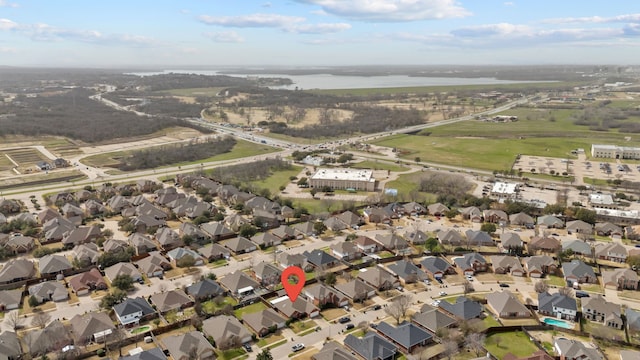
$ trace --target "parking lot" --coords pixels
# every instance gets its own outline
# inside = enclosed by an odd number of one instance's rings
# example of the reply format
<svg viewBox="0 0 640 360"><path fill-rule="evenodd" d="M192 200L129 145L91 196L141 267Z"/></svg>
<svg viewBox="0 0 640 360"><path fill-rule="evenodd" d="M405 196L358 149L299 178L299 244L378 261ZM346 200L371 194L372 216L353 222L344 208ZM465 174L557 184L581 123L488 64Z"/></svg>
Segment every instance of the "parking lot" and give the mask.
<svg viewBox="0 0 640 360"><path fill-rule="evenodd" d="M590 182L584 178L603 180L616 180L640 182L640 165L631 161L616 159L601 159L597 158L587 159L586 154L580 154L577 159L573 159L555 158L523 155L514 164L513 169L517 171L540 173L553 175L566 173L576 177L575 184L584 183L589 186Z"/></svg>

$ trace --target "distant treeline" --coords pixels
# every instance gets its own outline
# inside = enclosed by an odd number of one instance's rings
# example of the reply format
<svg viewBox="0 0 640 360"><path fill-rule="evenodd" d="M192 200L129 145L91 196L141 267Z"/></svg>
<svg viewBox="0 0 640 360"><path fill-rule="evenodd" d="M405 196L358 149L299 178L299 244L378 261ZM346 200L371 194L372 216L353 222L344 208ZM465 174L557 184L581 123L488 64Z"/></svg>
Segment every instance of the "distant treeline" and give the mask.
<svg viewBox="0 0 640 360"><path fill-rule="evenodd" d="M571 116L575 125L589 126L589 129L595 131L607 131L610 129L618 129L622 133L640 133L640 123L635 121L640 115L640 110L634 108L622 109L608 106L611 102L609 99L594 106L587 107L581 111L574 112Z"/></svg>
<svg viewBox="0 0 640 360"><path fill-rule="evenodd" d="M409 126L421 124L425 122L425 115L416 109L407 110L399 109L392 109L384 107L351 106L340 108L343 109L354 111L353 119L346 121L338 121L330 119L321 120L319 124L310 125L300 128L292 128L283 123L279 123L275 126L271 127L270 131L295 137L310 138L315 138L332 137L344 135L358 134L359 133L364 134L388 131Z"/></svg>
<svg viewBox="0 0 640 360"><path fill-rule="evenodd" d="M25 96L18 96L13 102L2 107L3 112L9 114L15 114L14 117L0 117L0 136L18 134L30 136L49 135L63 136L88 142L97 142L119 138L128 138L136 136L145 135L173 126L194 127L194 125L182 120L166 117L141 117L131 113L116 110L88 98L93 94L89 89L77 88L68 91L46 96L29 97ZM197 128L200 132L205 129Z"/></svg>
<svg viewBox="0 0 640 360"><path fill-rule="evenodd" d="M228 152L235 146L236 140L231 137L226 137L222 138L212 138L202 142L192 142L162 146L136 151L121 160L121 164L117 167L124 171L147 169L171 164L201 160L220 154Z"/></svg>
<svg viewBox="0 0 640 360"><path fill-rule="evenodd" d="M136 110L149 114L156 115L163 115L181 118L194 117L200 117L200 113L203 107L202 105L186 103L175 98L171 97L153 97L144 99L146 103L135 106Z"/></svg>
<svg viewBox="0 0 640 360"><path fill-rule="evenodd" d="M280 158L273 158L247 163L215 168L208 172L211 177L217 181L228 184L238 184L265 179L272 174L272 172L283 170L288 170L292 169L292 165L287 161L283 160Z"/></svg>
<svg viewBox="0 0 640 360"><path fill-rule="evenodd" d="M189 74L175 74L166 74L140 77L135 83L146 87L151 91L157 91L175 89L198 88L218 87L237 86L248 86L256 83L244 78L220 75L216 76Z"/></svg>

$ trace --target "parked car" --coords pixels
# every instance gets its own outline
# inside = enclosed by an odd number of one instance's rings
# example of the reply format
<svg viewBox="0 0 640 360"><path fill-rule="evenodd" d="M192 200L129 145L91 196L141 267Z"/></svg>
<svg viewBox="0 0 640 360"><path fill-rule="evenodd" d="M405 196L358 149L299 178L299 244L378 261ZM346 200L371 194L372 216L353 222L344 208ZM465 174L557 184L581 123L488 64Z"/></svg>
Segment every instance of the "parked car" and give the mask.
<svg viewBox="0 0 640 360"><path fill-rule="evenodd" d="M441 290L439 294L440 296L444 296L448 295L446 292L442 291Z"/></svg>
<svg viewBox="0 0 640 360"><path fill-rule="evenodd" d="M246 343L242 345L245 350L245 351L250 352L252 352L252 350L251 346L247 343Z"/></svg>
<svg viewBox="0 0 640 360"><path fill-rule="evenodd" d="M500 283L499 286L505 288L511 287L510 286L510 285L505 283Z"/></svg>
<svg viewBox="0 0 640 360"><path fill-rule="evenodd" d="M305 348L304 344L303 343L299 343L297 344L296 344L292 346L292 350L295 352L299 351Z"/></svg>
<svg viewBox="0 0 640 360"><path fill-rule="evenodd" d="M576 291L575 294L576 298L590 297L591 296L587 293L583 291Z"/></svg>
<svg viewBox="0 0 640 360"><path fill-rule="evenodd" d="M350 330L354 328L356 326L353 324L347 324L346 326L346 330Z"/></svg>
<svg viewBox="0 0 640 360"><path fill-rule="evenodd" d="M343 317L339 319L338 322L342 324L352 321L351 320L349 317Z"/></svg>
<svg viewBox="0 0 640 360"><path fill-rule="evenodd" d="M374 304L373 310L379 310L383 307L381 305L377 304L375 306Z"/></svg>

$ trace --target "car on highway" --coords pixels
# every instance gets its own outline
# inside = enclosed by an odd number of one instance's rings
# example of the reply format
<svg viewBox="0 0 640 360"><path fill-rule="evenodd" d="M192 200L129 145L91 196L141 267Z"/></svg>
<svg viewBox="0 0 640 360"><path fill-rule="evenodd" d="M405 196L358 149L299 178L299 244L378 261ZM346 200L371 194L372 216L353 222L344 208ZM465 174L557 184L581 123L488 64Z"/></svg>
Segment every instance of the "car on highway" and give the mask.
<svg viewBox="0 0 640 360"><path fill-rule="evenodd" d="M295 352L297 352L305 348L305 345L303 343L299 343L297 344L296 344L292 346L292 350Z"/></svg>
<svg viewBox="0 0 640 360"><path fill-rule="evenodd" d="M352 321L351 320L349 317L343 317L339 319L338 322L342 324Z"/></svg>

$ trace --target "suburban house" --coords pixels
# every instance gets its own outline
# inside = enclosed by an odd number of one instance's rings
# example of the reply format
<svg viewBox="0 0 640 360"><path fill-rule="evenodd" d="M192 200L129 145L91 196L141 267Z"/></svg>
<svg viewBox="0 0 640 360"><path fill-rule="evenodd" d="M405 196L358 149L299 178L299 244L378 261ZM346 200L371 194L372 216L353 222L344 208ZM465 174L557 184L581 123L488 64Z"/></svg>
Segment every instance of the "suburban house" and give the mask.
<svg viewBox="0 0 640 360"><path fill-rule="evenodd" d="M534 223L535 225L535 220L529 215L525 213L522 212L509 215L509 223L512 225L523 226L528 228L533 227Z"/></svg>
<svg viewBox="0 0 640 360"><path fill-rule="evenodd" d="M203 321L202 326L202 331L208 336L213 338L218 347L225 344L236 344L238 343L243 344L251 341L251 334L242 324L238 319L233 316L223 315L212 317Z"/></svg>
<svg viewBox="0 0 640 360"><path fill-rule="evenodd" d="M439 203L435 203L427 206L428 213L434 216L445 216L449 209L446 205Z"/></svg>
<svg viewBox="0 0 640 360"><path fill-rule="evenodd" d="M8 360L16 360L21 359L24 353L21 347L20 340L15 332L11 331L5 331L0 334L0 354Z"/></svg>
<svg viewBox="0 0 640 360"><path fill-rule="evenodd" d="M602 223L595 223L595 231L597 235L602 236L609 236L613 238L620 238L625 234L622 228L616 225L609 222Z"/></svg>
<svg viewBox="0 0 640 360"><path fill-rule="evenodd" d="M596 348L589 346L582 342L577 340L569 339L562 337L554 338L554 350L559 355L561 360L603 360L605 359Z"/></svg>
<svg viewBox="0 0 640 360"><path fill-rule="evenodd" d="M506 232L501 234L500 239L500 248L505 252L509 252L515 250L520 250L524 249L524 243L519 234L512 232Z"/></svg>
<svg viewBox="0 0 640 360"><path fill-rule="evenodd" d="M45 276L48 275L65 274L70 273L73 267L70 262L65 256L61 255L53 254L43 256L39 260L39 266L40 274Z"/></svg>
<svg viewBox="0 0 640 360"><path fill-rule="evenodd" d="M422 268L426 273L431 275L435 279L440 279L444 277L444 275L451 274L456 274L455 268L450 264L443 258L438 256L426 256L421 262Z"/></svg>
<svg viewBox="0 0 640 360"><path fill-rule="evenodd" d="M182 222L179 228L179 234L184 238L185 236L189 237L193 241L202 244L209 242L211 242L211 238L203 231L197 225L186 222Z"/></svg>
<svg viewBox="0 0 640 360"><path fill-rule="evenodd" d="M4 290L0 291L0 311L7 311L17 309L20 307L22 300L22 289L15 289L13 290Z"/></svg>
<svg viewBox="0 0 640 360"><path fill-rule="evenodd" d="M497 224L508 224L509 220L509 217L505 211L499 210L491 209L487 209L483 211L483 217L485 222Z"/></svg>
<svg viewBox="0 0 640 360"><path fill-rule="evenodd" d="M194 261L194 266L199 266L204 264L205 260L200 254L195 251L185 247L177 247L167 252L167 255L171 261L172 265L177 266L181 259L186 256L190 256Z"/></svg>
<svg viewBox="0 0 640 360"><path fill-rule="evenodd" d="M322 309L329 307L342 307L349 304L349 297L338 291L323 284L319 283L303 289L303 294L316 306Z"/></svg>
<svg viewBox="0 0 640 360"><path fill-rule="evenodd" d="M521 277L525 275L525 271L520 263L519 258L512 256L495 255L490 257L493 268L495 273L500 274L509 274L513 276L517 276Z"/></svg>
<svg viewBox="0 0 640 360"><path fill-rule="evenodd" d="M602 271L602 275L603 283L605 287L617 290L638 290L638 284L640 280L638 276L637 272L627 268L620 268L622 269L606 270Z"/></svg>
<svg viewBox="0 0 640 360"><path fill-rule="evenodd" d="M354 279L346 283L338 284L334 285L334 288L349 298L353 303L362 302L372 297L376 294L376 290L374 287L367 284L363 281L359 279Z"/></svg>
<svg viewBox="0 0 640 360"><path fill-rule="evenodd" d="M620 243L616 242L601 244L596 245L595 250L595 255L598 259L611 261L621 263L625 262L628 256L628 251L626 247Z"/></svg>
<svg viewBox="0 0 640 360"><path fill-rule="evenodd" d="M378 242L382 248L393 252L394 251L397 253L403 253L406 251L412 251L407 241L399 235L391 233L386 233L384 234L377 234L374 239L374 240Z"/></svg>
<svg viewBox="0 0 640 360"><path fill-rule="evenodd" d="M5 284L25 280L33 277L35 273L35 267L33 262L26 259L20 258L12 259L7 261L0 271L0 283Z"/></svg>
<svg viewBox="0 0 640 360"><path fill-rule="evenodd" d="M588 235L593 234L593 227L592 225L581 220L573 220L575 221L571 221L567 222L566 227L568 233L570 234L574 233L579 234L586 234Z"/></svg>
<svg viewBox="0 0 640 360"><path fill-rule="evenodd" d="M528 249L530 253L534 253L538 251L549 253L554 253L558 252L561 248L561 242L557 239L553 237L544 236L544 237L535 236L530 239L528 245Z"/></svg>
<svg viewBox="0 0 640 360"><path fill-rule="evenodd" d="M352 242L339 242L330 246L333 255L340 259L350 261L348 260L353 260L361 257L362 253L358 249L357 245Z"/></svg>
<svg viewBox="0 0 640 360"><path fill-rule="evenodd" d="M542 227L545 228L552 228L559 229L564 228L564 222L560 219L554 216L550 215L545 215L537 218L537 224Z"/></svg>
<svg viewBox="0 0 640 360"><path fill-rule="evenodd" d="M532 315L528 308L524 305L509 291L498 292L490 293L486 295L487 305L490 310L500 318L516 318L531 317Z"/></svg>
<svg viewBox="0 0 640 360"><path fill-rule="evenodd" d="M290 254L286 252L282 252L275 257L277 261L281 267L286 268L290 266L296 266L302 268L306 261L306 257L301 254Z"/></svg>
<svg viewBox="0 0 640 360"><path fill-rule="evenodd" d="M471 246L471 245L478 246L494 246L495 244L492 238L487 232L483 231L478 231L470 229L465 232L467 240L467 244Z"/></svg>
<svg viewBox="0 0 640 360"><path fill-rule="evenodd" d="M256 279L264 286L273 285L277 284L281 282L281 278L282 272L280 268L274 264L261 261L253 269Z"/></svg>
<svg viewBox="0 0 640 360"><path fill-rule="evenodd" d="M323 223L326 227L328 229L334 232L338 232L349 228L349 226L336 217L332 216L323 221Z"/></svg>
<svg viewBox="0 0 640 360"><path fill-rule="evenodd" d="M564 278L571 287L575 283L597 283L597 278L594 271L592 267L579 260L573 260L570 262L566 262L562 263L562 270L564 274Z"/></svg>
<svg viewBox="0 0 640 360"><path fill-rule="evenodd" d="M15 254L26 253L30 251L34 248L35 244L35 238L28 236L19 235L17 236L9 236L2 246L9 252Z"/></svg>
<svg viewBox="0 0 640 360"><path fill-rule="evenodd" d="M627 329L629 332L630 336L634 334L637 334L640 330L640 311L629 308L626 308L625 313Z"/></svg>
<svg viewBox="0 0 640 360"><path fill-rule="evenodd" d="M210 344L201 332L197 331L192 331L190 332L166 337L161 340L164 345L170 353L172 358L176 360L186 360L193 359L193 355L195 354L197 359L202 360L216 360L215 348Z"/></svg>
<svg viewBox="0 0 640 360"><path fill-rule="evenodd" d="M310 301L300 296L293 302L290 301L288 297L281 292L283 295L275 299L270 301L271 306L287 318L296 319L300 319L308 317L312 318L320 315L320 309L317 307Z"/></svg>
<svg viewBox="0 0 640 360"><path fill-rule="evenodd" d="M433 342L433 335L421 328L410 322L404 322L395 327L383 321L379 323L376 330L385 338L389 340L397 346L398 346L401 351L405 353L412 353L416 348L425 346Z"/></svg>
<svg viewBox="0 0 640 360"><path fill-rule="evenodd" d="M488 265L486 260L483 256L478 253L468 253L458 257L453 258L454 264L458 267L460 272L464 275L473 275L478 272L483 272L487 271Z"/></svg>
<svg viewBox="0 0 640 360"><path fill-rule="evenodd" d="M357 354L364 360L393 360L395 357L398 350L396 346L391 342L374 332L368 332L361 338L357 337L350 333L344 340L344 345Z"/></svg>
<svg viewBox="0 0 640 360"><path fill-rule="evenodd" d="M266 248L272 246L280 245L282 243L282 239L268 232L262 232L264 233L259 233L255 235L250 238L251 242L252 242L262 248Z"/></svg>
<svg viewBox="0 0 640 360"><path fill-rule="evenodd" d="M198 252L210 262L212 262L223 259L229 259L231 255L230 251L224 247L218 244L208 244L198 249Z"/></svg>
<svg viewBox="0 0 640 360"><path fill-rule="evenodd" d="M582 240L576 239L570 239L562 241L562 251L566 251L571 250L575 254L586 256L590 257L592 253L591 245Z"/></svg>
<svg viewBox="0 0 640 360"><path fill-rule="evenodd" d="M457 230L453 229L449 229L447 230L442 230L437 233L437 238L440 243L444 245L449 245L456 246L462 244L464 240L463 236Z"/></svg>
<svg viewBox="0 0 640 360"><path fill-rule="evenodd" d="M603 323L607 326L617 329L623 329L623 321L621 317L621 308L620 304L617 304L606 301L605 298L600 295L593 295L589 297L582 298L582 314L585 319L592 321Z"/></svg>
<svg viewBox="0 0 640 360"><path fill-rule="evenodd" d="M379 291L389 290L395 288L400 285L400 280L399 282L398 277L379 266L375 267L360 269L357 278L363 281L369 285L374 287Z"/></svg>
<svg viewBox="0 0 640 360"><path fill-rule="evenodd" d="M142 255L157 250L157 247L154 242L145 235L141 233L135 232L130 235L128 239L129 244L136 249L136 255Z"/></svg>
<svg viewBox="0 0 640 360"><path fill-rule="evenodd" d="M260 284L255 280L250 277L242 271L238 271L228 274L218 281L219 283L231 293L235 297L242 297L253 294L255 290L259 288Z"/></svg>
<svg viewBox="0 0 640 360"><path fill-rule="evenodd" d="M577 306L576 299L569 296L558 293L550 294L548 292L538 293L538 312L541 314L567 320L574 321L576 320L577 310Z"/></svg>
<svg viewBox="0 0 640 360"><path fill-rule="evenodd" d="M470 206L472 207L468 207L460 209L460 212L462 216L463 220L468 220L475 223L479 223L483 221L482 211L478 208L474 206Z"/></svg>
<svg viewBox="0 0 640 360"><path fill-rule="evenodd" d="M142 277L142 276L136 267L131 263L126 262L122 262L113 265L105 269L104 268L105 275L111 283L118 275L128 275L135 281L139 281Z"/></svg>
<svg viewBox="0 0 640 360"><path fill-rule="evenodd" d="M419 268L410 260L400 260L396 262L390 264L386 266L391 272L398 276L402 284L409 284L428 279L427 274L423 270Z"/></svg>
<svg viewBox="0 0 640 360"><path fill-rule="evenodd" d="M431 333L431 334L435 334L439 329L447 328L451 328L456 326L458 322L455 318L449 315L437 308L433 308L425 309L423 306L422 312L415 313L412 317L411 320L413 323L425 329Z"/></svg>
<svg viewBox="0 0 640 360"><path fill-rule="evenodd" d="M226 239L235 236L235 232L230 228L226 227L224 223L214 221L199 225L201 229L216 242L220 240Z"/></svg>
<svg viewBox="0 0 640 360"><path fill-rule="evenodd" d="M463 296L459 296L454 303L450 303L446 301L442 301L439 305L439 308L443 310L447 313L459 319L464 320L468 320L481 317L484 311L483 306L479 303Z"/></svg>
<svg viewBox="0 0 640 360"><path fill-rule="evenodd" d="M310 251L306 251L301 255L305 256L307 263L311 264L315 268L322 270L326 270L335 266L339 264L339 260L331 255L319 249Z"/></svg>
<svg viewBox="0 0 640 360"><path fill-rule="evenodd" d="M224 296L225 290L215 281L208 278L205 278L191 285L186 288L186 293L195 299L201 301L214 298L218 296Z"/></svg>
<svg viewBox="0 0 640 360"><path fill-rule="evenodd" d="M62 349L69 345L73 344L73 339L69 331L61 321L57 320L54 320L43 328L30 331L24 337L25 342L29 348L29 352L33 358L37 355L46 354L51 351L55 351L58 349ZM3 346L0 346L0 354L9 355L9 354ZM6 347L7 343L3 343L8 339L4 338L0 340ZM9 359L13 359L11 356Z"/></svg>
<svg viewBox="0 0 640 360"><path fill-rule="evenodd" d="M155 305L157 309L160 313L165 313L172 310L177 310L186 308L193 305L193 299L186 294L183 290L179 289L175 289L159 293L156 293L150 296L151 303Z"/></svg>
<svg viewBox="0 0 640 360"><path fill-rule="evenodd" d="M221 242L219 243L231 251L235 254L243 254L258 250L258 246L245 237L238 236Z"/></svg>
<svg viewBox="0 0 640 360"><path fill-rule="evenodd" d="M155 234L155 238L164 250L170 250L177 247L184 246L184 243L178 233L170 228L166 227L162 227L157 230Z"/></svg>
<svg viewBox="0 0 640 360"><path fill-rule="evenodd" d="M430 237L422 231L418 230L419 231L409 232L405 234L406 239L412 244L415 245L425 244L427 239Z"/></svg>
<svg viewBox="0 0 640 360"><path fill-rule="evenodd" d="M367 254L375 253L381 250L379 243L368 237L364 236L360 236L352 241L356 246L360 252Z"/></svg>
<svg viewBox="0 0 640 360"><path fill-rule="evenodd" d="M385 224L389 224L393 218L397 218L397 214L394 213L382 208L376 207L368 207L362 211L364 219L368 223L373 223L378 224L382 223Z"/></svg>
<svg viewBox="0 0 640 360"><path fill-rule="evenodd" d="M48 282L43 282L30 286L28 290L30 296L33 296L40 304L45 302L50 301L58 302L68 300L69 294L67 290L63 284L57 281L46 281Z"/></svg>
<svg viewBox="0 0 640 360"><path fill-rule="evenodd" d="M317 353L311 356L311 360L357 360L358 358L354 355L343 345L333 341L324 343L324 344L321 350Z"/></svg>
<svg viewBox="0 0 640 360"><path fill-rule="evenodd" d="M102 274L100 272L97 268L91 268L90 270L80 274L73 276L69 281L69 285L77 296L88 295L90 291L95 290L105 290L108 288L106 283L103 278Z"/></svg>
<svg viewBox="0 0 640 360"><path fill-rule="evenodd" d="M135 298L127 298L120 303L113 306L114 313L120 324L126 327L131 327L139 324L140 320L147 320L156 317L156 310L142 297L137 297Z"/></svg>
<svg viewBox="0 0 640 360"><path fill-rule="evenodd" d="M524 266L526 270L529 277L536 278L540 278L547 274L552 274L556 273L557 269L557 264L555 260L550 256L546 255L536 255L524 259Z"/></svg>
<svg viewBox="0 0 640 360"><path fill-rule="evenodd" d="M135 262L135 263L142 273L144 273L147 277L151 277L162 276L164 272L170 270L172 267L170 261L163 256L157 251L153 251L147 254L149 255Z"/></svg>
<svg viewBox="0 0 640 360"><path fill-rule="evenodd" d="M127 247L129 246L127 241L111 238L112 239L107 239L103 244L103 251L106 253L118 253L126 251Z"/></svg>
<svg viewBox="0 0 640 360"><path fill-rule="evenodd" d="M82 264L96 264L101 254L98 247L96 243L87 243L85 244L80 244L73 248L73 253L75 254L75 258Z"/></svg>
<svg viewBox="0 0 640 360"><path fill-rule="evenodd" d="M88 344L92 341L99 342L104 342L105 338L112 333L115 329L113 322L106 312L90 312L82 315L75 315L70 321L70 323L74 337L76 346Z"/></svg>
<svg viewBox="0 0 640 360"><path fill-rule="evenodd" d="M269 308L258 312L244 314L242 319L245 324L260 337L263 337L276 330L284 328L287 319L280 315L274 310Z"/></svg>

